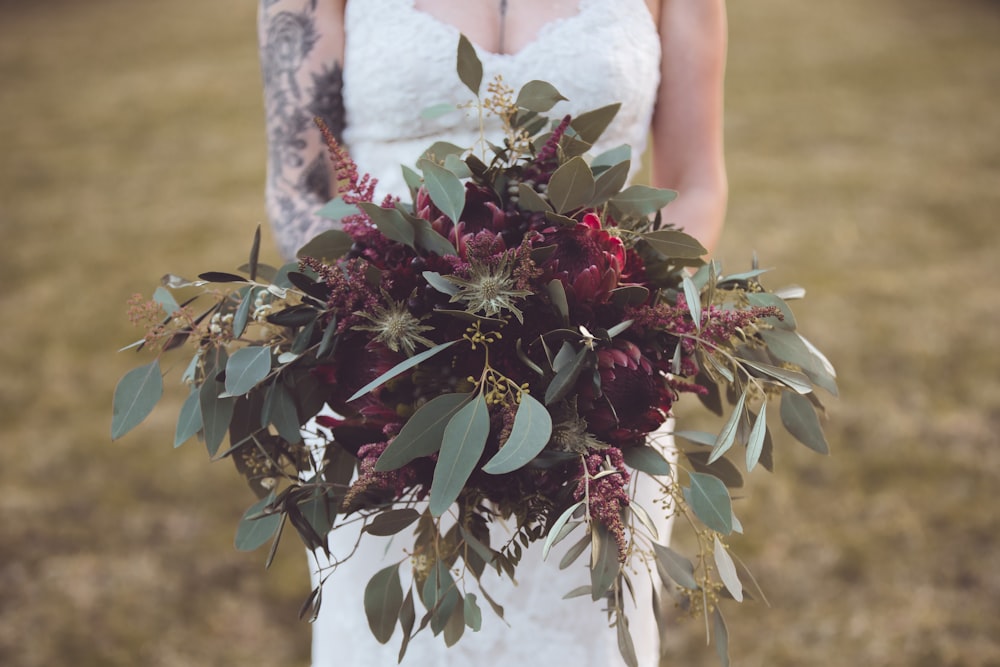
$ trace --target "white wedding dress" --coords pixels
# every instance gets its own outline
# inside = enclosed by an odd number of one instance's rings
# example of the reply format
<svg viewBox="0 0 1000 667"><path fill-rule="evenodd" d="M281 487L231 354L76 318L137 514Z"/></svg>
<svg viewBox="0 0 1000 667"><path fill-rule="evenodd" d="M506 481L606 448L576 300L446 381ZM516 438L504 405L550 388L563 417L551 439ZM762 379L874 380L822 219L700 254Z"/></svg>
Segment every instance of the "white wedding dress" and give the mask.
<svg viewBox="0 0 1000 667"><path fill-rule="evenodd" d="M399 164L414 164L424 150L438 139L471 148L479 137L478 122L460 111L432 120L420 119L420 110L444 102L462 104L473 98L456 75L455 58L458 30L413 7L413 0L354 0L346 4L345 29L344 99L348 122L344 140L360 170L379 178L379 194L407 195ZM580 0L578 14L548 23L534 40L514 55L496 54L477 48L484 67L483 90L496 73L515 91L528 81L539 78L553 84L569 101L561 102L548 114L555 119L621 101L622 109L593 152L629 143L636 164L646 143L659 79L660 45L657 30L643 0ZM504 619L495 616L479 594L483 611L482 631L467 630L461 640L450 649L427 628L410 642L403 664L419 667L513 665L519 667L606 667L623 665L614 628L610 628L602 605L586 596L562 600L564 594L589 582L588 559L582 556L571 567L560 571L558 547L542 562L540 543L527 550L518 568L518 586L488 570L482 581L488 593L506 609ZM364 585L377 570L401 560L411 534L406 531L394 539L365 537L358 552L325 583L320 614L313 627L313 667L382 667L396 664L401 637L399 627L389 643L381 646L371 635L363 609ZM656 667L659 662L659 640L652 609L650 577L644 567L631 578L636 585L635 605L629 601L628 614L640 667ZM331 533L331 552L342 557L354 546L357 531L348 528ZM657 515L655 484L641 476L637 500L651 515ZM669 538L670 520L659 520L660 541ZM502 543L503 526L494 526L493 545ZM666 433L659 433L658 444L673 452ZM401 569L405 587L409 578L406 564ZM490 125L486 131L496 140L497 127ZM313 569L326 563L310 558ZM418 602L417 619L424 611Z"/></svg>

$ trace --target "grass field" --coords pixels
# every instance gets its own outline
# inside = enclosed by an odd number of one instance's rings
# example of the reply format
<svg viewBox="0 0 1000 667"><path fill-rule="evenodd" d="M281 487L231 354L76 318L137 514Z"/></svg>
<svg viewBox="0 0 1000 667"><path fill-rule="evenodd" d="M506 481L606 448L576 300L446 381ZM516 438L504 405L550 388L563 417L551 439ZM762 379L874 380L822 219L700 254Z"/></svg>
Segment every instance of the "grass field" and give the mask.
<svg viewBox="0 0 1000 667"><path fill-rule="evenodd" d="M810 293L795 309L810 338L832 358L841 376L841 398L830 400L829 459L781 439L775 475L755 471L737 508L748 533L736 546L769 594L770 608L755 602L728 610L735 664L743 666L1000 666L1000 515L995 494L1000 468L1000 297L994 284L1000 253L996 228L1000 195L1000 5L986 0L842 0L836 3L760 0L730 6L731 41L727 115L731 194L729 223L719 256L729 269L748 266L751 249L774 271L768 285L799 283ZM130 294L151 291L160 275L236 267L262 217L263 137L252 2L245 0L104 0L34 3L0 0L0 307L7 317L0 354L0 664L30 667L70 664L78 666L308 665L309 627L295 618L308 586L304 560L290 540L270 572L262 573L264 554L234 552L231 531L251 499L226 462L209 466L198 444L171 449L172 426L163 410L122 442L109 442L110 391L134 358L114 351L137 337L124 316ZM698 623L679 623L669 640L670 665L715 665Z"/></svg>

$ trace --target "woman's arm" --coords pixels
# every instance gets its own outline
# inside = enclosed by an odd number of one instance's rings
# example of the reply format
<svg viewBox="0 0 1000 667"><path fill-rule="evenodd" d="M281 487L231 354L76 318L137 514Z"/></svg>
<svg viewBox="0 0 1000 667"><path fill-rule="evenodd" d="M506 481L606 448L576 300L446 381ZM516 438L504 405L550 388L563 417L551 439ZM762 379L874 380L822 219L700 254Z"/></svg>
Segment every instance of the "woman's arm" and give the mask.
<svg viewBox="0 0 1000 667"><path fill-rule="evenodd" d="M327 151L313 119L322 118L339 139L344 126L344 114L341 93L344 41L343 18L344 0L260 0L258 11L258 39L263 78L268 153L265 197L267 212L280 252L285 259L292 259L300 246L331 222L316 216L315 212L331 198Z"/></svg>
<svg viewBox="0 0 1000 667"><path fill-rule="evenodd" d="M710 251L715 247L721 234L727 204L728 190L723 149L723 87L726 55L727 31L724 0L661 0L659 27L662 43L661 81L653 123L652 185L678 190L679 197L664 209L664 220L675 224L696 238Z"/></svg>

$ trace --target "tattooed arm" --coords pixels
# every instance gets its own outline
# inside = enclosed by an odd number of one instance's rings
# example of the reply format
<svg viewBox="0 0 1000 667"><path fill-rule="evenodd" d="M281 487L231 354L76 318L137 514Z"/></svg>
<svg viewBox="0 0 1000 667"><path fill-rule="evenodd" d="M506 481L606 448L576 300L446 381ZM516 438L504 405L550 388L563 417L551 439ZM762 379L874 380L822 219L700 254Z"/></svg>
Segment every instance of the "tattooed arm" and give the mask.
<svg viewBox="0 0 1000 667"><path fill-rule="evenodd" d="M293 258L297 249L331 222L317 216L315 212L332 197L327 151L313 119L321 117L339 140L344 127L344 112L341 93L344 36L343 31L344 0L258 0L258 37L263 79L268 152L265 196L267 211L280 252L285 259Z"/></svg>

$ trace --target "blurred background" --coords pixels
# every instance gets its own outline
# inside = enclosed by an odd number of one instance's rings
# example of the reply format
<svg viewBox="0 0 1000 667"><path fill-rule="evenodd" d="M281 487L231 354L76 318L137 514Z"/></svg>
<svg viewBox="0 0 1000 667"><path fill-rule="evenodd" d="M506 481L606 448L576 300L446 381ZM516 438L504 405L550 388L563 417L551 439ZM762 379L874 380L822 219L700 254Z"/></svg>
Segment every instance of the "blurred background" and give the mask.
<svg viewBox="0 0 1000 667"><path fill-rule="evenodd" d="M841 0L835 3L759 0L732 4L727 112L731 197L729 222L719 256L729 270L746 269L756 249L771 287L797 282L810 292L795 308L805 332L838 366L842 396L828 399L831 457L821 457L782 436L777 442L775 474L754 471L736 506L748 534L735 545L768 594L771 606L753 601L727 609L735 664L743 666L843 665L1000 666L1000 513L996 497L1000 464L1000 307L996 221L1000 207L1000 5L986 0ZM138 337L125 318L126 300L135 292L151 293L161 274L233 269L242 262L262 213L264 142L253 2L246 0L110 0L26 2L0 0L0 307L5 316L0 358L0 664L97 666L308 665L309 626L296 618L308 587L303 554L290 538L267 574L264 552L238 553L231 547L235 524L252 499L227 462L212 464L196 441L173 451L170 409L161 410L121 442L109 442L111 395L115 382L137 359L115 350ZM670 665L715 665L699 622L679 622L669 639ZM181 387L172 385L166 401L178 406ZM278 261L268 238L264 258Z"/></svg>

